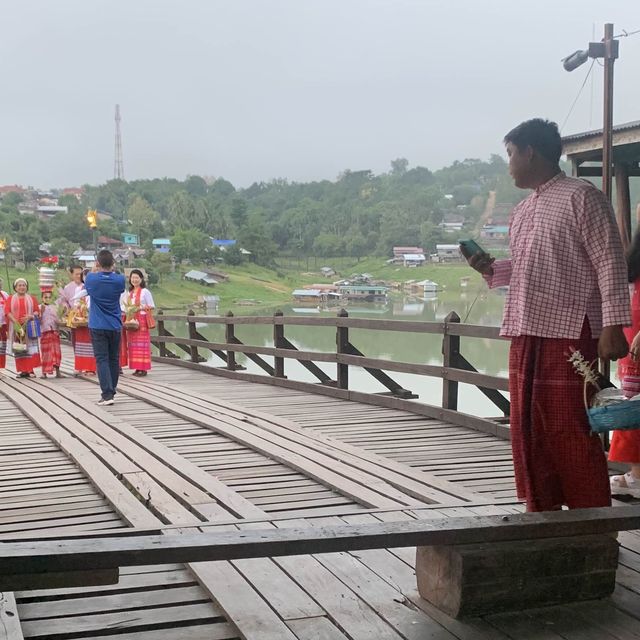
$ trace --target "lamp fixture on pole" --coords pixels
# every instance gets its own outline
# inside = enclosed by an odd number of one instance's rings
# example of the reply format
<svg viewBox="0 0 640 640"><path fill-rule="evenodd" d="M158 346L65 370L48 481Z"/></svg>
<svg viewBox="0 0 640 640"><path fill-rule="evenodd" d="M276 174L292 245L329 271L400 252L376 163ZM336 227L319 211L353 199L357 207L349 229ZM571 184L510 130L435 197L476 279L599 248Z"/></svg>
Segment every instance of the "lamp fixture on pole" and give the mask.
<svg viewBox="0 0 640 640"><path fill-rule="evenodd" d="M4 238L0 238L0 251L2 251L4 255L4 259L7 281L7 286L10 286L10 278L8 268L7 244L7 240Z"/></svg>
<svg viewBox="0 0 640 640"><path fill-rule="evenodd" d="M569 72L574 70L586 62L588 58L602 58L604 62L604 87L603 120L602 171L602 190L610 201L612 194L612 159L613 117L613 76L614 64L619 52L619 41L613 37L613 23L606 23L604 27L604 39L599 42L590 42L587 50L578 50L563 59L563 67Z"/></svg>

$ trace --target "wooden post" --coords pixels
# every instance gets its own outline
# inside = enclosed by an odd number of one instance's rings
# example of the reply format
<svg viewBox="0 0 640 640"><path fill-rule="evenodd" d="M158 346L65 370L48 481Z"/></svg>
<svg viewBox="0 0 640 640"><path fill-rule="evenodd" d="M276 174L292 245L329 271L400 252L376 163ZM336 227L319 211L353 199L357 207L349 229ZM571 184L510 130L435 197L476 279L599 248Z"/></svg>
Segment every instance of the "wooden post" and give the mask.
<svg viewBox="0 0 640 640"><path fill-rule="evenodd" d="M274 321L273 331L274 348L286 348L286 345L284 337L284 325ZM274 377L286 378L284 367L285 358L276 356L274 358ZM274 314L274 320L284 317L282 310L276 310Z"/></svg>
<svg viewBox="0 0 640 640"><path fill-rule="evenodd" d="M165 330L163 316L163 311L161 308L157 313L157 328L159 336L165 336ZM162 357L167 357L167 350L165 342L159 342L159 355Z"/></svg>
<svg viewBox="0 0 640 640"><path fill-rule="evenodd" d="M452 617L476 616L603 598L613 593L618 562L618 542L608 535L586 535L582 536L444 546L417 546L416 575L420 596Z"/></svg>
<svg viewBox="0 0 640 640"><path fill-rule="evenodd" d="M189 319L187 321L189 338L192 340L198 340L196 324ZM193 345L190 345L191 355L191 361L197 364L200 360L197 346ZM195 316L195 313L191 308L188 312L188 318Z"/></svg>
<svg viewBox="0 0 640 640"><path fill-rule="evenodd" d="M234 325L231 321L225 325L225 342L228 344L235 344L235 330ZM227 369L234 371L238 368L235 358L235 352L228 349L227 352ZM229 310L226 315L227 318L233 318L234 314Z"/></svg>
<svg viewBox="0 0 640 640"><path fill-rule="evenodd" d="M614 166L615 174L616 200L616 217L625 252L631 242L631 210L629 180L629 167L626 163L616 162Z"/></svg>
<svg viewBox="0 0 640 640"><path fill-rule="evenodd" d="M337 326L336 337L336 350L337 354L349 354L349 331L348 327L343 327ZM345 390L349 388L349 378L348 365L339 363L337 365L337 388ZM340 309L337 314L337 318L344 318L348 317L348 312L344 309Z"/></svg>
<svg viewBox="0 0 640 640"><path fill-rule="evenodd" d="M460 336L456 336L448 334L448 323L460 323L460 318L456 312L452 310L445 318L443 341L442 345L443 361L443 367L448 368L457 366L457 361L460 351ZM457 410L458 404L458 382L446 379L443 379L442 407L446 409Z"/></svg>

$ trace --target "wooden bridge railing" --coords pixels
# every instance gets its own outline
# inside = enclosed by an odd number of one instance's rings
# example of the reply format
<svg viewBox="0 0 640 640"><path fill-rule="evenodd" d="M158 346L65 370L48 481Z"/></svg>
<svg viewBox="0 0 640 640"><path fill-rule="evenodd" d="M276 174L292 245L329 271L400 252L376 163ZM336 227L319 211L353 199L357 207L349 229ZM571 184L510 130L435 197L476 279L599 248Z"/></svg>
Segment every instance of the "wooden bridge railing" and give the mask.
<svg viewBox="0 0 640 640"><path fill-rule="evenodd" d="M420 412L496 433L496 422L470 416L460 422L465 414L459 414L459 419L452 419L458 408L458 384L463 383L474 385L493 402L505 417L509 415L509 402L499 391L508 391L508 380L502 377L480 373L460 352L460 337L501 340L498 328L463 324L455 312L450 313L443 322L421 322L356 318L351 318L345 310L340 310L335 318L288 317L277 311L273 316L234 316L231 311L225 316L198 316L192 311L187 315L171 315L160 312L157 317L158 335L151 338L162 360L186 362L174 349L178 349L188 356L186 363L196 366L206 361L201 352L207 349L222 361L225 374L233 374L246 368L236 362L236 354L243 354L268 375L242 374L243 378L264 382L267 377L272 383L295 388L308 388L309 384L286 379L286 360L296 360L316 378L324 394L337 397L374 396L386 396L404 402L385 405L407 408L430 405L406 401L419 397L390 377L389 373L397 372L440 378L443 382L442 403L438 413L424 411ZM351 329L442 335L442 365L400 362L368 357L352 343ZM286 326L298 326L334 328L336 338L336 352L323 352L300 350L285 336ZM360 394L349 389L349 366L361 367L388 390L383 394ZM243 325L267 325L273 328L273 347L245 344L236 336L236 329ZM198 331L196 324L221 325L225 326L225 342L212 342ZM187 338L174 336L166 327L167 322L187 323ZM318 364L323 362L336 365L336 379L332 379ZM273 364L265 360L264 356L273 357ZM509 433L503 429L501 435L505 436Z"/></svg>

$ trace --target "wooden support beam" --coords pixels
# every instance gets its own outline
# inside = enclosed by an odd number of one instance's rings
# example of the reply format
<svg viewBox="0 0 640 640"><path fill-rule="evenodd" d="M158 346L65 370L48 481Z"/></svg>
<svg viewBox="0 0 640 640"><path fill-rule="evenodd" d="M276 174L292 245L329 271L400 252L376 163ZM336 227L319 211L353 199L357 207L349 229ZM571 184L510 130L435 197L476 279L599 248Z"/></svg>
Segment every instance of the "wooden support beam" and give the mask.
<svg viewBox="0 0 640 640"><path fill-rule="evenodd" d="M393 380L390 376L380 369L368 367L365 366L364 369L373 377L390 391L392 395L406 400L419 397L403 387ZM348 342L344 347L346 355L347 354L360 357L364 357L363 353L355 347L352 343Z"/></svg>
<svg viewBox="0 0 640 640"><path fill-rule="evenodd" d="M193 318L195 317L195 313L193 310L189 310L188 315L189 319L187 323L188 329L189 338L192 340L198 340L198 333L196 329L195 321ZM201 362L205 362L207 359L199 355L198 350L198 346L195 344L191 344L190 351L191 361L196 363Z"/></svg>
<svg viewBox="0 0 640 640"><path fill-rule="evenodd" d="M85 567L108 568L116 561L119 566L133 566L166 563L192 562L339 552L381 548L484 543L569 537L606 533L640 528L640 506L626 506L492 516L457 517L436 519L318 527L302 527L282 529L271 528L213 533L198 533L186 532L181 535L162 535L127 537L89 538L2 543L0 547L0 573L9 574L72 570Z"/></svg>
<svg viewBox="0 0 640 640"><path fill-rule="evenodd" d="M614 164L616 195L616 217L624 249L626 251L631 241L631 212L630 193L629 176L630 170L627 164L618 162Z"/></svg>
<svg viewBox="0 0 640 640"><path fill-rule="evenodd" d="M501 394L497 390L480 386L476 387L502 411L505 416L510 416L510 401ZM477 373L477 370L465 357L458 353L453 366L457 368Z"/></svg>

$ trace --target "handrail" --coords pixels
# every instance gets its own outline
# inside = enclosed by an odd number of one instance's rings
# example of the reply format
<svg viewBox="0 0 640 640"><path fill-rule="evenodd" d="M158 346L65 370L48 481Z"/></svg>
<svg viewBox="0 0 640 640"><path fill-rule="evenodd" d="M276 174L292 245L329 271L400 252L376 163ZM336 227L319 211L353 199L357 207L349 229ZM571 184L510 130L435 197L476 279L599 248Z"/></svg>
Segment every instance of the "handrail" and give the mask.
<svg viewBox="0 0 640 640"><path fill-rule="evenodd" d="M480 325L460 324L454 327L442 322L423 322L396 320L386 320L363 318L355 318L346 316L317 318L305 317L294 317L281 315L267 316L211 316L163 314L163 321L168 322L185 322L202 324L237 325L268 325L332 327L343 327L355 329L363 329L422 333L443 334L447 328L452 334L478 338L505 339L499 335L499 328Z"/></svg>
<svg viewBox="0 0 640 640"><path fill-rule="evenodd" d="M499 392L508 390L508 380L503 377L478 372L460 352L460 337L501 340L498 327L462 324L459 317L452 311L443 322L423 322L358 318L350 318L345 310L339 310L337 317L317 318L284 316L279 310L272 316L252 316L236 317L230 312L223 316L178 315L157 313L158 335L151 340L159 349L161 359L184 359L168 347L176 347L188 356L187 363L196 364L205 361L200 351L208 350L223 361L227 373L293 387L303 383L288 379L285 374L286 362L297 361L309 371L325 389L324 393L335 393L336 397L343 397L339 390L355 393L349 383L349 367L361 367L388 389L388 394L404 400L418 398L415 394L404 388L385 372L403 373L440 378L444 382L441 408L450 414L458 408L458 383L473 384L497 406L506 417L510 413L509 401ZM349 333L350 329L442 335L442 364L426 364L392 361L368 357L352 343ZM336 338L336 350L331 352L300 350L284 335L287 326L304 326L334 330ZM238 326L272 326L274 346L244 344L236 334ZM223 341L207 340L197 329L197 325L217 325L225 328ZM267 375L235 373L245 368L236 361L236 354L243 354L263 370ZM186 324L188 338L174 336L166 327L167 321ZM336 366L335 381L315 363L328 363ZM263 358L273 358L273 365Z"/></svg>

